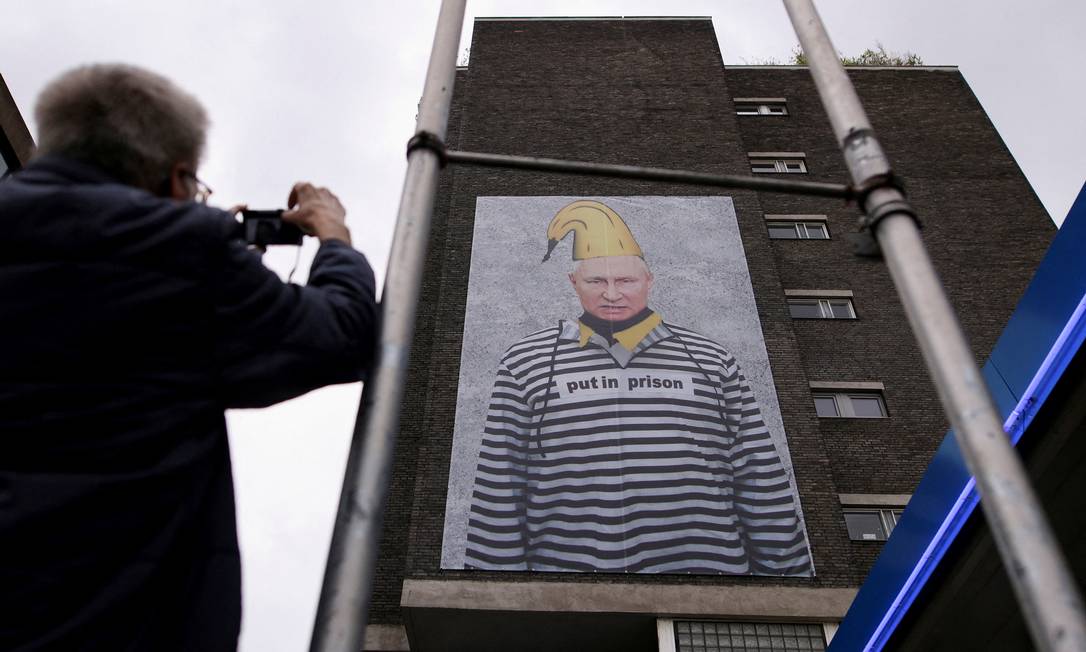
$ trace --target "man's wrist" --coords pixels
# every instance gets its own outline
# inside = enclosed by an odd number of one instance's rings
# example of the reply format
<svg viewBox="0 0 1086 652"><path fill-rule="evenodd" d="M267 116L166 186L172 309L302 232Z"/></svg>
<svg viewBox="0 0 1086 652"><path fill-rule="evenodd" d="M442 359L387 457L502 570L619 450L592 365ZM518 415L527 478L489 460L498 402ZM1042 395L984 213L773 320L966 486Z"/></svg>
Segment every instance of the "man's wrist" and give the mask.
<svg viewBox="0 0 1086 652"><path fill-rule="evenodd" d="M349 245L351 244L351 238L349 229L345 225L335 224L330 224L326 225L322 225L314 230L314 234L322 242L330 240L339 240L344 242Z"/></svg>

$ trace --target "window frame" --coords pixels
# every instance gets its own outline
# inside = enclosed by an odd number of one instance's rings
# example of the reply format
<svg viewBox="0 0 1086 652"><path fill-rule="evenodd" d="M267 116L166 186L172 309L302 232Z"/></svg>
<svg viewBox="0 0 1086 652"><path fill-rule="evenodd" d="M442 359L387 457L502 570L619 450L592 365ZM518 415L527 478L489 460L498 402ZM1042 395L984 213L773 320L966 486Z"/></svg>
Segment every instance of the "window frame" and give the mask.
<svg viewBox="0 0 1086 652"><path fill-rule="evenodd" d="M786 303L789 307L791 319L830 320L856 320L858 317L851 297L813 297L791 296L786 298ZM791 306L796 305L809 305L813 303L819 307L820 316L798 316L792 313ZM847 307L849 315L844 317L836 316L833 312L833 305L835 304L843 304Z"/></svg>
<svg viewBox="0 0 1086 652"><path fill-rule="evenodd" d="M732 99L736 116L742 116L783 117L789 115L787 98L779 97L737 97Z"/></svg>
<svg viewBox="0 0 1086 652"><path fill-rule="evenodd" d="M825 626L820 623L785 621L738 621L716 620L691 617L687 618L675 618L671 620L672 637L668 647L677 652L685 652L689 650L705 650L711 652L728 649L773 652L803 649L810 650L826 650L829 644ZM806 647L801 647L800 643L806 643ZM741 647L734 646L737 641Z"/></svg>
<svg viewBox="0 0 1086 652"><path fill-rule="evenodd" d="M735 114L738 116L789 116L786 102L766 102L762 103L750 102L735 102Z"/></svg>
<svg viewBox="0 0 1086 652"><path fill-rule="evenodd" d="M819 418L838 419L884 419L890 417L886 404L885 397L882 392L868 389L824 389L812 388L812 401L815 406L816 414ZM881 414L877 416L858 415L852 404L853 396L866 399L873 398L877 399L878 404ZM836 414L819 414L817 399L831 398L834 403Z"/></svg>
<svg viewBox="0 0 1086 652"><path fill-rule="evenodd" d="M828 217L824 214L767 214L763 214L769 238L773 240L828 240L832 239L828 223ZM780 232L782 228L790 231L791 235L775 235L774 230ZM814 231L818 234L813 236Z"/></svg>
<svg viewBox="0 0 1086 652"><path fill-rule="evenodd" d="M829 232L828 226L825 222L805 220L775 220L766 220L767 231L769 232L769 238L773 240L827 240L831 239ZM778 228L785 227L791 227L794 237L787 237L775 236L772 231L774 227ZM816 227L823 234L819 237L811 237L809 230Z"/></svg>
<svg viewBox="0 0 1086 652"><path fill-rule="evenodd" d="M786 156L778 157L756 156L749 156L748 159L752 174L805 174L809 173L804 156ZM771 165L773 169L768 169Z"/></svg>
<svg viewBox="0 0 1086 652"><path fill-rule="evenodd" d="M842 513L845 520L846 530L851 541L868 542L886 542L899 522L904 510L904 507L876 506L867 506L842 506ZM853 536L852 532L848 525L848 518L849 514L876 514L879 520L880 530L873 538L862 536L858 538Z"/></svg>

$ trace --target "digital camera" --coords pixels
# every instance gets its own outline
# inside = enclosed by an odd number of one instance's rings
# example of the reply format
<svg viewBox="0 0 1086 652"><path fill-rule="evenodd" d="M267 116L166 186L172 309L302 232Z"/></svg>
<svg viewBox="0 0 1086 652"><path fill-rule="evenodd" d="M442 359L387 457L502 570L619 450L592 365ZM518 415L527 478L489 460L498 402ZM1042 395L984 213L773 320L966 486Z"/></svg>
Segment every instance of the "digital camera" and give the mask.
<svg viewBox="0 0 1086 652"><path fill-rule="evenodd" d="M298 226L282 221L283 209L278 210L241 210L241 216L242 220L240 226L242 238L248 243L262 249L274 245L301 245L304 234Z"/></svg>

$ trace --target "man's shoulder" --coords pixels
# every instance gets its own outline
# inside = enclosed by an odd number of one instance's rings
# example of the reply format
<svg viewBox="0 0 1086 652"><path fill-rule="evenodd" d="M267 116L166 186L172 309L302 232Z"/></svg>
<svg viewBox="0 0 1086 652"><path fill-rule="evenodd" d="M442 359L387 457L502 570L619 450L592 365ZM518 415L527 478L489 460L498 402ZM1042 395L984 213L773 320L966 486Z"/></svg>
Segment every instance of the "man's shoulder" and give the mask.
<svg viewBox="0 0 1086 652"><path fill-rule="evenodd" d="M183 202L156 196L145 190L119 182L92 166L58 156L45 156L9 177L1 187L5 203L18 204L20 209L48 211L57 219L68 217L92 221L119 218L129 219L174 220L179 216L187 218L179 226L198 230L202 228L218 232L230 217L225 211L191 201Z"/></svg>
<svg viewBox="0 0 1086 652"><path fill-rule="evenodd" d="M692 329L667 322L665 325L670 332L685 345L691 347L695 347L706 353L711 353L726 363L734 362L734 356L726 349L714 340Z"/></svg>
<svg viewBox="0 0 1086 652"><path fill-rule="evenodd" d="M134 219L146 219L152 228L168 230L170 234L207 239L222 242L237 237L240 233L237 222L228 212L214 207L191 201L179 201L155 197L145 193L139 196L131 198L130 203L126 208Z"/></svg>
<svg viewBox="0 0 1086 652"><path fill-rule="evenodd" d="M565 322L559 322L554 325L538 330L524 336L507 348L502 357L502 363L508 366L518 366L540 355L550 355L559 339Z"/></svg>
<svg viewBox="0 0 1086 652"><path fill-rule="evenodd" d="M48 169L29 168L0 185L0 206L6 238L3 248L11 261L25 259L29 262L66 261L92 264L96 261L159 269L164 272L187 274L199 265L198 261L225 249L225 244L236 232L236 224L227 212L192 202L182 202L156 197L145 191L106 179L67 178Z"/></svg>
<svg viewBox="0 0 1086 652"><path fill-rule="evenodd" d="M138 267L150 267L165 272L186 275L200 267L207 269L217 267L225 261L230 240L236 238L237 224L227 212L195 202L181 202L155 197L146 193L137 193L116 201L100 204L101 212L94 221L100 230L88 240L88 244L105 254Z"/></svg>

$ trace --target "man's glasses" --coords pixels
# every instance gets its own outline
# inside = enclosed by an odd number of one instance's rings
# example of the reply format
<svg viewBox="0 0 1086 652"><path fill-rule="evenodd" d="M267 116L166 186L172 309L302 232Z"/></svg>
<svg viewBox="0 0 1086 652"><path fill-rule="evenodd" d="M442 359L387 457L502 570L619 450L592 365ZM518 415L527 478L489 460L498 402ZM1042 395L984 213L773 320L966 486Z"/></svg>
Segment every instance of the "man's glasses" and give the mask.
<svg viewBox="0 0 1086 652"><path fill-rule="evenodd" d="M213 190L205 183L196 176L193 172L183 171L182 175L192 179L196 185L197 190L194 200L203 203L207 203L209 197L213 194Z"/></svg>

